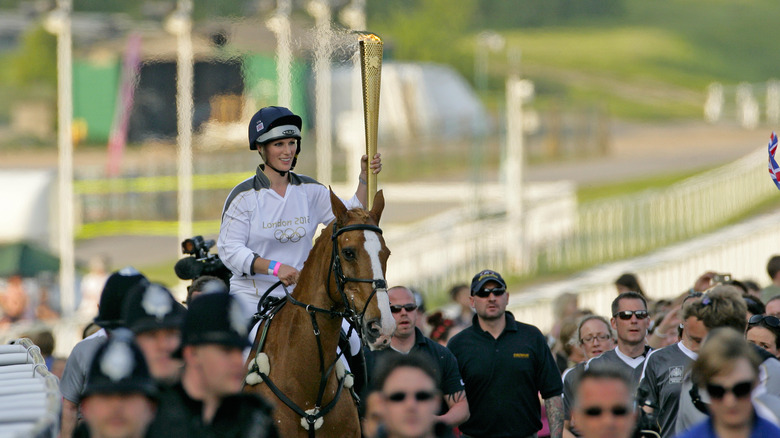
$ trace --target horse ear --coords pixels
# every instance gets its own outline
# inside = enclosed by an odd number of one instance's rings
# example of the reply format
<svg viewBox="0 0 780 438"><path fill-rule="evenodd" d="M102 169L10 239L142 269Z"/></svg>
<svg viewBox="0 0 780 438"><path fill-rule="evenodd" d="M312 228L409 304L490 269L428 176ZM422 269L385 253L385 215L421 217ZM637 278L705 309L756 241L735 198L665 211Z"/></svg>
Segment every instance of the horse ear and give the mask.
<svg viewBox="0 0 780 438"><path fill-rule="evenodd" d="M346 215L347 210L345 206L338 196L335 195L333 191L329 186L332 211L336 219L337 223L342 223Z"/></svg>
<svg viewBox="0 0 780 438"><path fill-rule="evenodd" d="M384 208L385 204L384 198L382 190L379 190L376 194L374 198L373 206L370 212L369 211L370 216L374 219L377 224L379 224L382 212Z"/></svg>

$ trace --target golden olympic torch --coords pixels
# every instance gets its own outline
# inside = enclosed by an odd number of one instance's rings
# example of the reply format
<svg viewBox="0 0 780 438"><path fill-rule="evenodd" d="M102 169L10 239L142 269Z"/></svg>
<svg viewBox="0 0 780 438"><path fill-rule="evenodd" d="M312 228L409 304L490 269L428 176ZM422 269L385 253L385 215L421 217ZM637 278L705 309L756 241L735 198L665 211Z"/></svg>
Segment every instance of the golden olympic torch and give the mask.
<svg viewBox="0 0 780 438"><path fill-rule="evenodd" d="M371 34L365 34L360 36L359 42L363 98L366 145L366 153L369 164L377 152L377 143L379 103L383 49L383 43L378 36ZM373 174L370 167L367 171L367 198L369 211L373 206L373 202L377 189L377 175Z"/></svg>

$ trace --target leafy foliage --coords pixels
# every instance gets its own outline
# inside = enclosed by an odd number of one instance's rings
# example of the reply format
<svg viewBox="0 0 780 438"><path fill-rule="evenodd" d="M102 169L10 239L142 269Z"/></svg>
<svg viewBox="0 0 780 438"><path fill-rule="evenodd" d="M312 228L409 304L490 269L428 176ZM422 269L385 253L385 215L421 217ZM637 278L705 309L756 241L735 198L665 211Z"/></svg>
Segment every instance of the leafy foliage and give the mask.
<svg viewBox="0 0 780 438"><path fill-rule="evenodd" d="M44 30L42 26L31 27L25 34L17 50L10 56L5 74L10 84L18 87L39 86L56 88L57 73L56 48L56 37Z"/></svg>
<svg viewBox="0 0 780 438"><path fill-rule="evenodd" d="M449 0L428 0L422 1L402 0L390 2L379 1L368 2L369 24L376 27L380 35L386 33L392 35L392 52L397 59L438 62L457 64L460 53L456 44L463 35L467 33L472 24L472 18L477 6L476 0L463 0L456 2Z"/></svg>

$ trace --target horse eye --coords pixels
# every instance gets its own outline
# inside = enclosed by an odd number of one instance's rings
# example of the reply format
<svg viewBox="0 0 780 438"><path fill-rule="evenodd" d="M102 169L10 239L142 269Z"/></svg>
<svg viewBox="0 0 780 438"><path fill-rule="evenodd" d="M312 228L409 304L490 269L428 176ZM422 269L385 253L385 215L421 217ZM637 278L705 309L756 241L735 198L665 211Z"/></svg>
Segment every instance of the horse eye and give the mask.
<svg viewBox="0 0 780 438"><path fill-rule="evenodd" d="M350 248L345 248L343 249L342 250L342 255L346 261L354 261L356 257L356 255L354 249Z"/></svg>

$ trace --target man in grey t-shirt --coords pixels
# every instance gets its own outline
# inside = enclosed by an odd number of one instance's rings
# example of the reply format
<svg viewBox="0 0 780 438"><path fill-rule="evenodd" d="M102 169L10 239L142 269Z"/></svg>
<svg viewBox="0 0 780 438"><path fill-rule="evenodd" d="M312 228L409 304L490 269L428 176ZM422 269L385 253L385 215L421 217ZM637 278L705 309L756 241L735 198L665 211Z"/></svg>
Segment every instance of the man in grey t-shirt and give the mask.
<svg viewBox="0 0 780 438"><path fill-rule="evenodd" d="M124 326L121 316L123 299L127 292L137 285L148 283L146 277L132 267L126 267L112 274L107 280L101 295L98 312L94 322L103 329L76 344L67 360L60 384L60 389L63 399L61 426L61 437L72 437L78 418L78 408L86 383L86 377L96 352L107 340L111 330Z"/></svg>
<svg viewBox="0 0 780 438"><path fill-rule="evenodd" d="M656 408L645 408L647 412L657 411L661 432L663 438L675 436L675 423L677 416L681 388L684 376L692 362L697 359L699 346L708 332L702 321L697 318L692 310L692 301L686 301L681 310L682 329L680 342L651 352L647 357L639 387L639 393L643 395L645 400Z"/></svg>
<svg viewBox="0 0 780 438"><path fill-rule="evenodd" d="M650 349L646 345L646 339L649 322L646 300L643 296L635 292L626 292L619 295L612 303L612 313L611 324L616 333L617 339L617 347L613 350L608 351L588 361L588 367L596 363L615 366L622 369L632 377L632 381L636 386L640 379L646 355Z"/></svg>

